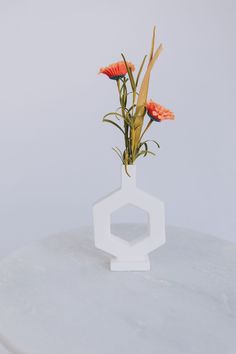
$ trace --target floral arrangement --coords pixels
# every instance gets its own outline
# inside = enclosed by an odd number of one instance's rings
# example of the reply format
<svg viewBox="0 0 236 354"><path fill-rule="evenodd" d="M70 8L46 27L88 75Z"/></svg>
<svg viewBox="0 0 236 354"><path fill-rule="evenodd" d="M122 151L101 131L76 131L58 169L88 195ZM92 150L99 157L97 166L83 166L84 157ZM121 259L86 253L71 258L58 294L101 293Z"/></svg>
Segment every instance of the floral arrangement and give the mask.
<svg viewBox="0 0 236 354"><path fill-rule="evenodd" d="M123 61L117 62L100 69L99 73L105 74L112 80L116 81L118 91L120 106L115 112L110 112L103 117L103 121L112 124L121 131L124 137L124 148L123 152L117 147L113 148L125 166L125 169L128 175L127 166L133 164L139 156L155 155L149 148L149 143L155 143L158 148L161 146L154 140L144 140L144 135L153 123L175 118L173 113L168 109L153 101L148 99L148 91L151 71L163 48L161 43L155 52L154 48L155 44L156 29L154 26L151 47L148 64L138 92L140 77L148 55L144 56L136 77L134 77L135 66L130 62L126 60L125 56L121 54ZM147 115L149 119L145 127L144 121Z"/></svg>

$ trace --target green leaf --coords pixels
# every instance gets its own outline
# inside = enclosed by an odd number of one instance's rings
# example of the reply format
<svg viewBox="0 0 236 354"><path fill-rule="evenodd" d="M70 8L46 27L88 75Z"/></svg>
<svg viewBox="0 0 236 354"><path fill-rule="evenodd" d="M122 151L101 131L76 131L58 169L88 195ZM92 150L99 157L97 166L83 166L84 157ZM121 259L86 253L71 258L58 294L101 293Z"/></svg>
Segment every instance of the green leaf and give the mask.
<svg viewBox="0 0 236 354"><path fill-rule="evenodd" d="M136 104L134 104L127 110L128 112L129 114L131 110L136 107Z"/></svg>
<svg viewBox="0 0 236 354"><path fill-rule="evenodd" d="M127 88L125 83L123 83L123 84L120 91L120 97L122 108L124 109L126 108L127 100Z"/></svg>
<svg viewBox="0 0 236 354"><path fill-rule="evenodd" d="M122 110L122 106L120 106L115 110L117 111ZM126 109L125 107L124 110L128 111L127 107ZM112 113L113 113L113 112L112 111ZM114 111L114 113L115 113L115 112Z"/></svg>
<svg viewBox="0 0 236 354"><path fill-rule="evenodd" d="M155 156L155 152L154 154L152 151L146 150L144 150L140 152L136 155L136 160L139 156L144 155L144 157L148 154L150 154L154 156Z"/></svg>
<svg viewBox="0 0 236 354"><path fill-rule="evenodd" d="M114 125L115 126L125 135L125 132L124 131L118 124L111 120L107 119L103 119L103 122L106 122Z"/></svg>
<svg viewBox="0 0 236 354"><path fill-rule="evenodd" d="M122 157L122 155L123 155L121 150L116 146L115 148L118 150Z"/></svg>
<svg viewBox="0 0 236 354"><path fill-rule="evenodd" d="M136 91L136 87L132 71L129 67L125 58L123 54L121 52L121 55L125 63L125 64L127 71L130 81L131 86L134 93Z"/></svg>
<svg viewBox="0 0 236 354"><path fill-rule="evenodd" d="M111 112L107 114L103 117L103 121L107 116L113 115L116 116L117 119L120 120L120 118L124 120L128 125L132 127L133 126L133 122L125 115L125 117L122 115L118 113L114 112Z"/></svg>
<svg viewBox="0 0 236 354"><path fill-rule="evenodd" d="M126 174L130 177L131 177L129 173L128 172L127 168L128 164L128 154L127 150L125 150L124 155L124 161Z"/></svg>
<svg viewBox="0 0 236 354"><path fill-rule="evenodd" d="M140 67L136 80L136 88L138 85L139 79L144 65L147 57L147 55L145 55Z"/></svg>
<svg viewBox="0 0 236 354"><path fill-rule="evenodd" d="M123 161L122 154L119 148L117 147L113 148L112 146L112 149L119 157L123 164Z"/></svg>
<svg viewBox="0 0 236 354"><path fill-rule="evenodd" d="M160 147L160 146L158 142L154 140L147 140L143 142L140 144L140 146L145 143L152 142L156 144L159 149Z"/></svg>
<svg viewBox="0 0 236 354"><path fill-rule="evenodd" d="M148 145L145 141L143 144L145 148L145 152L147 153L144 154L144 158L147 154L148 149Z"/></svg>
<svg viewBox="0 0 236 354"><path fill-rule="evenodd" d="M125 118L123 118L126 123L132 128L133 128L134 124L134 123L130 117L129 113L127 117L127 114Z"/></svg>
<svg viewBox="0 0 236 354"><path fill-rule="evenodd" d="M131 95L132 93L133 95L133 91L129 91L131 92L128 92L127 96ZM138 95L139 95L139 92L136 91L135 94Z"/></svg>
<svg viewBox="0 0 236 354"><path fill-rule="evenodd" d="M119 117L123 118L123 116L119 113L115 112L111 112L109 113L105 115L104 115L103 119L109 116L114 115L117 117L115 118Z"/></svg>

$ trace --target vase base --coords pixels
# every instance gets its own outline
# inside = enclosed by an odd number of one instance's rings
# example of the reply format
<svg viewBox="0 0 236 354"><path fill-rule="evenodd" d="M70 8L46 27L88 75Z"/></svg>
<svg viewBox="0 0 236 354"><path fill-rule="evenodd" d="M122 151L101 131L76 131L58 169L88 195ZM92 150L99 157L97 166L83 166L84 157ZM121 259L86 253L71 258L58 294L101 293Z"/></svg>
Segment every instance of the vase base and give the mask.
<svg viewBox="0 0 236 354"><path fill-rule="evenodd" d="M150 262L148 257L145 258L145 259L133 261L124 261L116 259L112 259L110 262L110 270L113 271L150 271Z"/></svg>

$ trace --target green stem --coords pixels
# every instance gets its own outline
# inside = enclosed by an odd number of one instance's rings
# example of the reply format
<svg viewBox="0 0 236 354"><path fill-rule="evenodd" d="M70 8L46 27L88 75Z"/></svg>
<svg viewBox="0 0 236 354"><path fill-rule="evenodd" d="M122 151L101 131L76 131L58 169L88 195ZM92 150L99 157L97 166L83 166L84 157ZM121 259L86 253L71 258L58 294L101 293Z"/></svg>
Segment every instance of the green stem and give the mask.
<svg viewBox="0 0 236 354"><path fill-rule="evenodd" d="M128 137L129 132L129 128L127 123L125 120L125 109L126 107L124 105L124 92L128 92L127 91L125 84L125 79L120 79L118 80L117 81L117 85L119 94L121 109L122 109L122 113L124 120L124 127L125 135L124 133L125 147L125 151L127 151L128 157L129 159L129 135ZM123 82L122 89L120 86L120 80ZM123 98L122 96L122 92L120 91L123 91Z"/></svg>
<svg viewBox="0 0 236 354"><path fill-rule="evenodd" d="M119 95L120 98L120 80L118 78L117 83L117 84Z"/></svg>
<svg viewBox="0 0 236 354"><path fill-rule="evenodd" d="M147 125L143 131L138 142L138 143L133 152L133 162L135 161L137 156L140 144L143 137L146 132L150 127L153 121L150 119Z"/></svg>
<svg viewBox="0 0 236 354"><path fill-rule="evenodd" d="M147 125L141 135L139 140L139 144L138 145L140 144L142 139L144 135L151 125L153 121L150 119Z"/></svg>

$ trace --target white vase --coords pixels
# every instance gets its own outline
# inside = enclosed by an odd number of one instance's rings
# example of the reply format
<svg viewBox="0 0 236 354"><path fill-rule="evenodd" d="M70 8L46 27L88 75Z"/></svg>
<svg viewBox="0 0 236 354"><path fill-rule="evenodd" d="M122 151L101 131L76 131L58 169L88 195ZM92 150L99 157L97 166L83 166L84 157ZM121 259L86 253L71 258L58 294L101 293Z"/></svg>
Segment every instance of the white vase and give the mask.
<svg viewBox="0 0 236 354"><path fill-rule="evenodd" d="M150 270L150 263L148 254L156 249L165 243L165 227L164 206L163 202L137 188L136 183L136 165L128 165L128 171L130 177L126 174L124 166L122 165L121 178L122 182L120 188L98 202L93 206L94 228L95 246L100 249L114 256L111 260L110 265L110 269L114 271L146 271ZM118 209L127 205L127 204L135 206L146 211L149 217L149 231L148 235L133 241L129 242L111 233L111 214Z"/></svg>

